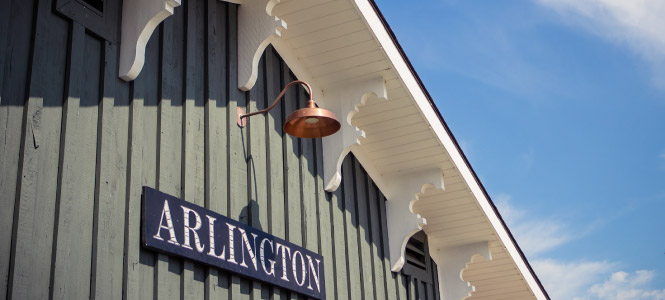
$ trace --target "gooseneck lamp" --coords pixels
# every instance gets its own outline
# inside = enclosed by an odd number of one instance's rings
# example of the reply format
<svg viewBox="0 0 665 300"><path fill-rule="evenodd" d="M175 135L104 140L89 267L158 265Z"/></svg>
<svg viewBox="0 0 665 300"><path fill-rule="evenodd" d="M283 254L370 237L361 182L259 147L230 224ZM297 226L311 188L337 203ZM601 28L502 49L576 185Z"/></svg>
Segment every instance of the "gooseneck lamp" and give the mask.
<svg viewBox="0 0 665 300"><path fill-rule="evenodd" d="M309 100L306 107L292 112L287 118L283 126L283 130L288 134L296 137L307 138L317 138L332 135L340 129L341 125L333 112L318 107L312 97L313 92L311 86L306 82L297 80L289 83L281 92L274 101L268 108L250 113L246 113L242 108L237 107L237 123L242 129L246 124L246 118L250 117L254 115L266 113L275 107L278 102L284 95L288 88L296 84L303 84L309 89Z"/></svg>

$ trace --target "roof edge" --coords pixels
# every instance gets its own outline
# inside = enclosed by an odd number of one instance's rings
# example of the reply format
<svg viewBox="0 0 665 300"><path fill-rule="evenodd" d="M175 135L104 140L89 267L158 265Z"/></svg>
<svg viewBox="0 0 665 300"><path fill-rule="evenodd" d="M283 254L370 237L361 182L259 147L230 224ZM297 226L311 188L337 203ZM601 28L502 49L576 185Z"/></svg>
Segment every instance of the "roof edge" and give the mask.
<svg viewBox="0 0 665 300"><path fill-rule="evenodd" d="M374 0L367 0L370 4L379 18L405 63L416 80L420 88L428 100L430 105L442 124L446 132L450 137L458 151L461 155L464 162L471 172L473 177L488 201L519 253L522 259L541 290L547 299L551 299L523 252L490 196L482 183L476 173L444 119L434 102L433 99L410 61L387 21Z"/></svg>

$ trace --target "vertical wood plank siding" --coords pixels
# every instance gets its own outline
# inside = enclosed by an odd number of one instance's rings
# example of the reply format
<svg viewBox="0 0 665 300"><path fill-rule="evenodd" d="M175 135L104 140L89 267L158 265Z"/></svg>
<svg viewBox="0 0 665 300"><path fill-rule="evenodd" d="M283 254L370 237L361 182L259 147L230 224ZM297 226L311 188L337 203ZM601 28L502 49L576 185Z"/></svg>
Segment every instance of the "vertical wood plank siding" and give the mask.
<svg viewBox="0 0 665 300"><path fill-rule="evenodd" d="M321 139L296 139L282 132L282 122L290 112L304 106L308 96L302 86L287 92L281 104L268 114L251 117L243 130L235 124L236 106L252 111L267 107L285 84L296 78L271 46L260 59L260 74L254 89L245 93L237 89L237 5L215 0L187 0L155 30L147 46L144 69L135 81L125 82L118 78L118 45L105 41L86 30L84 26L52 12L52 0L10 0L0 3L0 221L0 285L0 299L303 299L301 295L184 259L160 254L142 248L140 238L141 186L146 185L203 206L324 255L327 299L438 299L438 287L389 270L384 196L352 154L343 161L343 185L333 194L324 191Z"/></svg>

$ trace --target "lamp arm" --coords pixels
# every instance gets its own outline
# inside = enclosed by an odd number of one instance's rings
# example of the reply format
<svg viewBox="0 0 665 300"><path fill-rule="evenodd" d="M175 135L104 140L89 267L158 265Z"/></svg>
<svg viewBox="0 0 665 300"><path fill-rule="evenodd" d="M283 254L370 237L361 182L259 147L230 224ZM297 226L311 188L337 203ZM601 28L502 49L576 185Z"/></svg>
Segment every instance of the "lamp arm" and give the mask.
<svg viewBox="0 0 665 300"><path fill-rule="evenodd" d="M310 85L306 82L305 81L295 80L286 85L271 105L265 109L257 111L250 113L243 114L238 117L239 122L241 122L243 118L246 118L255 115L268 112L269 111L274 108L277 104L282 98L288 89L292 86L296 84L302 84L306 86L308 88L309 92L309 100L311 101L313 100L312 95L312 89Z"/></svg>

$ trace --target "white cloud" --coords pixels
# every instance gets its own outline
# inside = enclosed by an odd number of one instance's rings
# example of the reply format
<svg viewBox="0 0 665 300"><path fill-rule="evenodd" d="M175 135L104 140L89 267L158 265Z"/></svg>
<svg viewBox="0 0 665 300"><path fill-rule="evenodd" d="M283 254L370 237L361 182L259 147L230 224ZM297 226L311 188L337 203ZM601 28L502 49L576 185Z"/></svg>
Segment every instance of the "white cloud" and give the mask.
<svg viewBox="0 0 665 300"><path fill-rule="evenodd" d="M571 299L582 296L586 293L586 289L593 284L602 280L603 276L609 273L617 264L605 261L599 262L589 262L563 263L549 259L531 261L531 263L552 299Z"/></svg>
<svg viewBox="0 0 665 300"><path fill-rule="evenodd" d="M627 273L623 271L619 271L614 273L604 282L600 284L595 284L588 289L588 299L623 300L660 300L665 299L665 289L660 290L648 288L655 275L655 271L649 270L639 270L631 274Z"/></svg>
<svg viewBox="0 0 665 300"><path fill-rule="evenodd" d="M504 219L508 224L520 247L529 257L534 257L539 254L544 253L557 247L577 237L570 234L568 229L565 223L551 218L534 218L530 217L522 211L511 206L510 203L511 195L503 194L499 194L494 201Z"/></svg>
<svg viewBox="0 0 665 300"><path fill-rule="evenodd" d="M521 37L525 32L529 34L530 25L542 21L527 14L519 14L519 21L512 15L507 17L512 19L503 26L496 26L505 16L496 13L489 17L460 7L447 7L463 18L448 20L445 26L433 26L428 22L410 21L400 26L406 35L399 40L404 39L407 54L416 54L411 56L418 69L430 70L437 73L450 72L461 78L476 81L481 85L489 86L520 97L508 97L514 100L526 100L530 102L542 100L545 95L557 94L563 92L558 88L560 77L550 73L548 69L532 63L523 46L516 37ZM437 9L424 5L425 1L409 1L421 9L430 9L426 16L437 17L443 13L431 9ZM470 98L466 99L458 94L459 101L475 101L479 99ZM411 16L422 16L422 12L418 10L418 15ZM428 30L422 30L422 26L427 26ZM441 82L431 82L433 86ZM418 46L409 48L409 44ZM438 38L432 39L432 35Z"/></svg>
<svg viewBox="0 0 665 300"><path fill-rule="evenodd" d="M514 232L522 248L531 255L537 255L551 250L573 239L575 237L568 233L568 231L563 224L554 220L534 220L530 221L524 222L516 226Z"/></svg>
<svg viewBox="0 0 665 300"><path fill-rule="evenodd" d="M532 265L552 299L597 300L660 300L665 299L665 290L649 288L656 274L653 270L638 270L631 274L623 271L614 271L619 264L605 261L565 263L549 259L531 261Z"/></svg>
<svg viewBox="0 0 665 300"><path fill-rule="evenodd" d="M509 224L511 229L513 225L517 225L517 223L524 215L524 211L514 208L510 203L512 197L507 194L501 193L493 197L493 201L497 207L503 219Z"/></svg>
<svg viewBox="0 0 665 300"><path fill-rule="evenodd" d="M665 1L657 0L536 0L543 5L555 9L568 21L610 41L627 47L645 59L652 66L654 83L661 88L665 88L665 29Z"/></svg>
<svg viewBox="0 0 665 300"><path fill-rule="evenodd" d="M596 225L592 222L583 233L571 234L572 230L563 223L551 218L534 217L529 213L511 206L511 196L507 194L499 194L494 197L494 201L504 219L508 224L518 243L527 256L531 257L530 263L552 299L597 300L665 300L665 289L655 289L650 286L657 273L651 270L640 270L630 273L618 270L622 263L606 261L588 261L566 262L545 257L548 252L574 239L579 238L593 229Z"/></svg>

